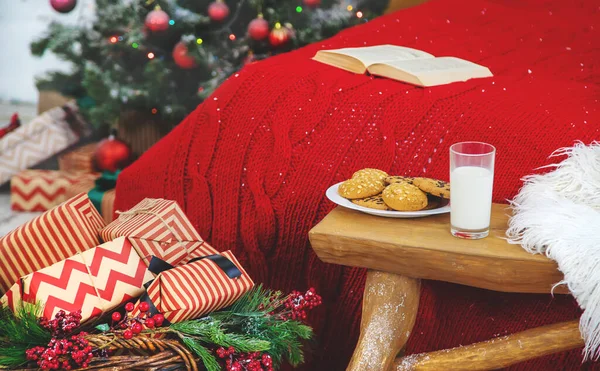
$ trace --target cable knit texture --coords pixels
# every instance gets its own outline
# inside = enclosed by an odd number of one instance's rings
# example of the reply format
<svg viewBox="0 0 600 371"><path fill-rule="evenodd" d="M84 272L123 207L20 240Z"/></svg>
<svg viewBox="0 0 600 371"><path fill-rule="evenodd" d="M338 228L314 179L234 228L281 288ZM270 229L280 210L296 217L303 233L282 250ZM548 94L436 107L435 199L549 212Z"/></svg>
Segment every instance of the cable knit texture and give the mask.
<svg viewBox="0 0 600 371"><path fill-rule="evenodd" d="M365 270L324 264L312 253L306 233L335 206L324 198L327 187L350 177L355 170L372 166L399 175L423 175L448 180L448 148L451 143L467 140L485 141L498 147L493 200L500 203L515 195L521 185L520 178L549 162L547 156L559 147L571 146L576 139L587 143L599 138L600 12L596 1L484 0L436 1L384 16L302 49L250 65L232 77L165 138L122 173L118 183L116 209L125 210L145 197L164 197L178 201L202 236L221 251L232 249L256 282L284 290L314 286L323 295L325 304L312 318L319 339L307 369L343 370L357 340ZM417 323L408 345L408 353L430 351L480 341L537 326L578 318L580 312L570 296L506 294L438 282L424 282ZM488 66L496 77L424 89L386 79L353 74L310 60L317 50L388 43L418 48L439 56L454 55ZM515 370L558 370L579 368L581 349L513 366Z"/></svg>

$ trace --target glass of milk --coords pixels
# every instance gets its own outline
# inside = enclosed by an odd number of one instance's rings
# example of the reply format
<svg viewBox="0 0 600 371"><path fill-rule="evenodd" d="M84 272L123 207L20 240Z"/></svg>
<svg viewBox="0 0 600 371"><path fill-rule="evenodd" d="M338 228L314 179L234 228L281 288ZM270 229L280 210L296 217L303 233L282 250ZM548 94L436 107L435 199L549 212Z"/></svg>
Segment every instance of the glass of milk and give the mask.
<svg viewBox="0 0 600 371"><path fill-rule="evenodd" d="M478 239L487 237L489 233L491 214L494 168L495 154L496 150L494 146L481 142L463 142L454 144L450 148L450 175L451 191L450 196L451 218L451 233L456 237L470 239Z"/></svg>

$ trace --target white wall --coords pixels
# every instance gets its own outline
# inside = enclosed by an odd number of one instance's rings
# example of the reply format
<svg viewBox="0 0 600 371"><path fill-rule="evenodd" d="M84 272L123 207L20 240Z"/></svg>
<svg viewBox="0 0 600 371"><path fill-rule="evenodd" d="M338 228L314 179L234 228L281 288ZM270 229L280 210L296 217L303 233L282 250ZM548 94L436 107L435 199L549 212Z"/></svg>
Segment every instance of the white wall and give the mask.
<svg viewBox="0 0 600 371"><path fill-rule="evenodd" d="M34 81L35 76L47 70L61 69L66 70L70 66L66 63L62 62L52 55L45 55L42 59L31 56L29 49L30 42L46 32L48 23L53 20L73 24L90 18L95 6L93 0L79 0L76 8L68 14L62 14L53 10L50 5L50 0L0 0L0 100L16 100L30 102L37 102L37 92Z"/></svg>

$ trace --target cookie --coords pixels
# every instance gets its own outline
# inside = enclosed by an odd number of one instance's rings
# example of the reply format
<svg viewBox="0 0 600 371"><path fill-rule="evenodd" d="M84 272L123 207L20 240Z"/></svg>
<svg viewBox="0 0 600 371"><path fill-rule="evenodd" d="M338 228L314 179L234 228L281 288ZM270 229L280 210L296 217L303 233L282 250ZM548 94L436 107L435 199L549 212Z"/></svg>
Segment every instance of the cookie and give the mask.
<svg viewBox="0 0 600 371"><path fill-rule="evenodd" d="M349 199L357 199L364 198L377 195L382 192L385 187L382 181L375 180L371 178L366 178L360 177L358 178L354 178L347 180L340 185L338 189L338 194L343 197Z"/></svg>
<svg viewBox="0 0 600 371"><path fill-rule="evenodd" d="M417 187L407 183L395 183L386 187L382 193L382 197L385 203L394 210L401 211L416 211L424 209L427 205L428 201L426 194Z"/></svg>
<svg viewBox="0 0 600 371"><path fill-rule="evenodd" d="M427 194L428 202L427 206L423 209L426 210L430 210L439 208L447 205L448 204L448 200L443 198L434 196L429 194Z"/></svg>
<svg viewBox="0 0 600 371"><path fill-rule="evenodd" d="M422 191L432 195L446 199L450 199L450 183L443 181L429 178L417 177L419 178L414 178L413 183L416 186Z"/></svg>
<svg viewBox="0 0 600 371"><path fill-rule="evenodd" d="M373 209L384 210L392 210L384 202L381 194L377 195L361 199L356 199L352 200L352 203L361 206Z"/></svg>
<svg viewBox="0 0 600 371"><path fill-rule="evenodd" d="M405 182L411 184L413 183L414 177L402 176L389 176L384 179L384 182L388 185L396 183L400 183Z"/></svg>
<svg viewBox="0 0 600 371"><path fill-rule="evenodd" d="M381 170L370 168L365 168L354 173L352 177L353 178L367 178L375 180L383 181L388 175L387 173Z"/></svg>

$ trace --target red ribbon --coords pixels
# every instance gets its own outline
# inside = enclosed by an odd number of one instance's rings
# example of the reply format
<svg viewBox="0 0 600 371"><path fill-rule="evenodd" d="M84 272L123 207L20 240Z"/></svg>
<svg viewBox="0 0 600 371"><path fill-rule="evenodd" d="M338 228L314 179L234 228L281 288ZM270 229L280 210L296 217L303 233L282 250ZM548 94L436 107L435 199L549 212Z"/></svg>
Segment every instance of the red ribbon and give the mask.
<svg viewBox="0 0 600 371"><path fill-rule="evenodd" d="M19 127L20 127L21 123L17 113L14 113L11 118L10 123L7 127L0 128L0 138L2 138L6 135Z"/></svg>

